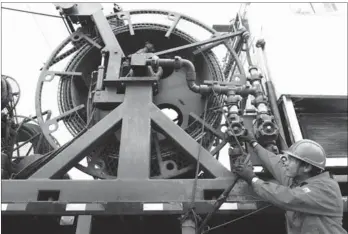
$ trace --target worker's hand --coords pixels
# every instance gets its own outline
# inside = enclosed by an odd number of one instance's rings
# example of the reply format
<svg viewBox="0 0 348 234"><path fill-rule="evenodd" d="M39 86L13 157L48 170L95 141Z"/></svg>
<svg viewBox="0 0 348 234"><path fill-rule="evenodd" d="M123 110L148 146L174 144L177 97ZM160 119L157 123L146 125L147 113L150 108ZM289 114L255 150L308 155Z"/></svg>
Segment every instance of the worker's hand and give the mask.
<svg viewBox="0 0 348 234"><path fill-rule="evenodd" d="M246 128L245 133L243 136L240 136L240 139L249 143L250 144L255 143L253 142L257 142L254 136L251 132L252 131L248 131Z"/></svg>
<svg viewBox="0 0 348 234"><path fill-rule="evenodd" d="M239 163L237 164L236 164L233 170L233 172L237 173L238 175L248 183L251 184L252 179L255 177L256 177L256 175L253 170L253 168L250 164L248 165L243 163Z"/></svg>

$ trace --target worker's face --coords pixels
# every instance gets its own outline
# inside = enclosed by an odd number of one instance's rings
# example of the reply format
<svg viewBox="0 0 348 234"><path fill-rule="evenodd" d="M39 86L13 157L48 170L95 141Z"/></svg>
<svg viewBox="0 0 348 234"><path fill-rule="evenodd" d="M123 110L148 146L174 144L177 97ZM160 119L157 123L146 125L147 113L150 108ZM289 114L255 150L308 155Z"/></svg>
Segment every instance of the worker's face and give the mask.
<svg viewBox="0 0 348 234"><path fill-rule="evenodd" d="M294 178L300 174L302 173L300 160L297 159L289 155L286 155L283 161L286 169L286 176L291 177L289 178Z"/></svg>

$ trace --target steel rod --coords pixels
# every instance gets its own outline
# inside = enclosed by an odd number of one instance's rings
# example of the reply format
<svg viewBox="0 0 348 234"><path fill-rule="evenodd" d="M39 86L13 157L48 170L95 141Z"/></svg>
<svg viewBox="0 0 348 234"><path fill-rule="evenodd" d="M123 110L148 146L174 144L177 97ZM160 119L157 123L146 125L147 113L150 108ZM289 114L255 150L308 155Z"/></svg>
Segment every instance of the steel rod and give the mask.
<svg viewBox="0 0 348 234"><path fill-rule="evenodd" d="M176 52L187 49L195 47L200 46L211 43L237 36L238 36L244 33L246 31L242 30L235 33L231 33L221 36L216 37L198 42L192 43L187 45L181 46L166 50L157 52L154 54L158 56L160 55L163 55L171 53Z"/></svg>

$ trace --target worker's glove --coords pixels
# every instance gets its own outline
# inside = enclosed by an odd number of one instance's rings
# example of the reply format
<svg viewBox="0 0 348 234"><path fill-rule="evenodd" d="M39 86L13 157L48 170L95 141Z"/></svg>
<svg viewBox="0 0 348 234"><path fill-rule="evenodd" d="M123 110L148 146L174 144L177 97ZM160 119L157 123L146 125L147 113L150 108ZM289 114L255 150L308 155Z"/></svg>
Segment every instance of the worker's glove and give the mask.
<svg viewBox="0 0 348 234"><path fill-rule="evenodd" d="M249 184L251 184L253 178L257 176L256 175L253 170L253 167L249 164L250 165L242 163L237 163L234 167L233 172L237 173L237 174Z"/></svg>
<svg viewBox="0 0 348 234"><path fill-rule="evenodd" d="M251 132L252 131L248 131L246 128L245 133L244 135L240 136L240 139L249 143L250 144L255 143L253 142L257 142L254 136Z"/></svg>

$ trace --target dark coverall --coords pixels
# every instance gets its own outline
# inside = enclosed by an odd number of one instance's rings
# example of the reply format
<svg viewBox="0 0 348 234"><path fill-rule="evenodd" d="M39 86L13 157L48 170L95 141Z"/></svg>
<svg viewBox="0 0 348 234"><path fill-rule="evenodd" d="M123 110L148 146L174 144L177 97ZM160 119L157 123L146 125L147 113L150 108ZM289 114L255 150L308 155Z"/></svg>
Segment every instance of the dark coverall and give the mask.
<svg viewBox="0 0 348 234"><path fill-rule="evenodd" d="M288 234L337 234L348 233L342 228L343 210L343 204L341 192L338 184L335 180L331 178L328 171L303 181L299 184L295 182L292 178L286 176L284 165L280 157L270 152L259 145L256 145L255 150L263 164L280 184L266 182L262 180L258 180L252 184L254 190L259 196L280 208L286 210L286 218Z"/></svg>

